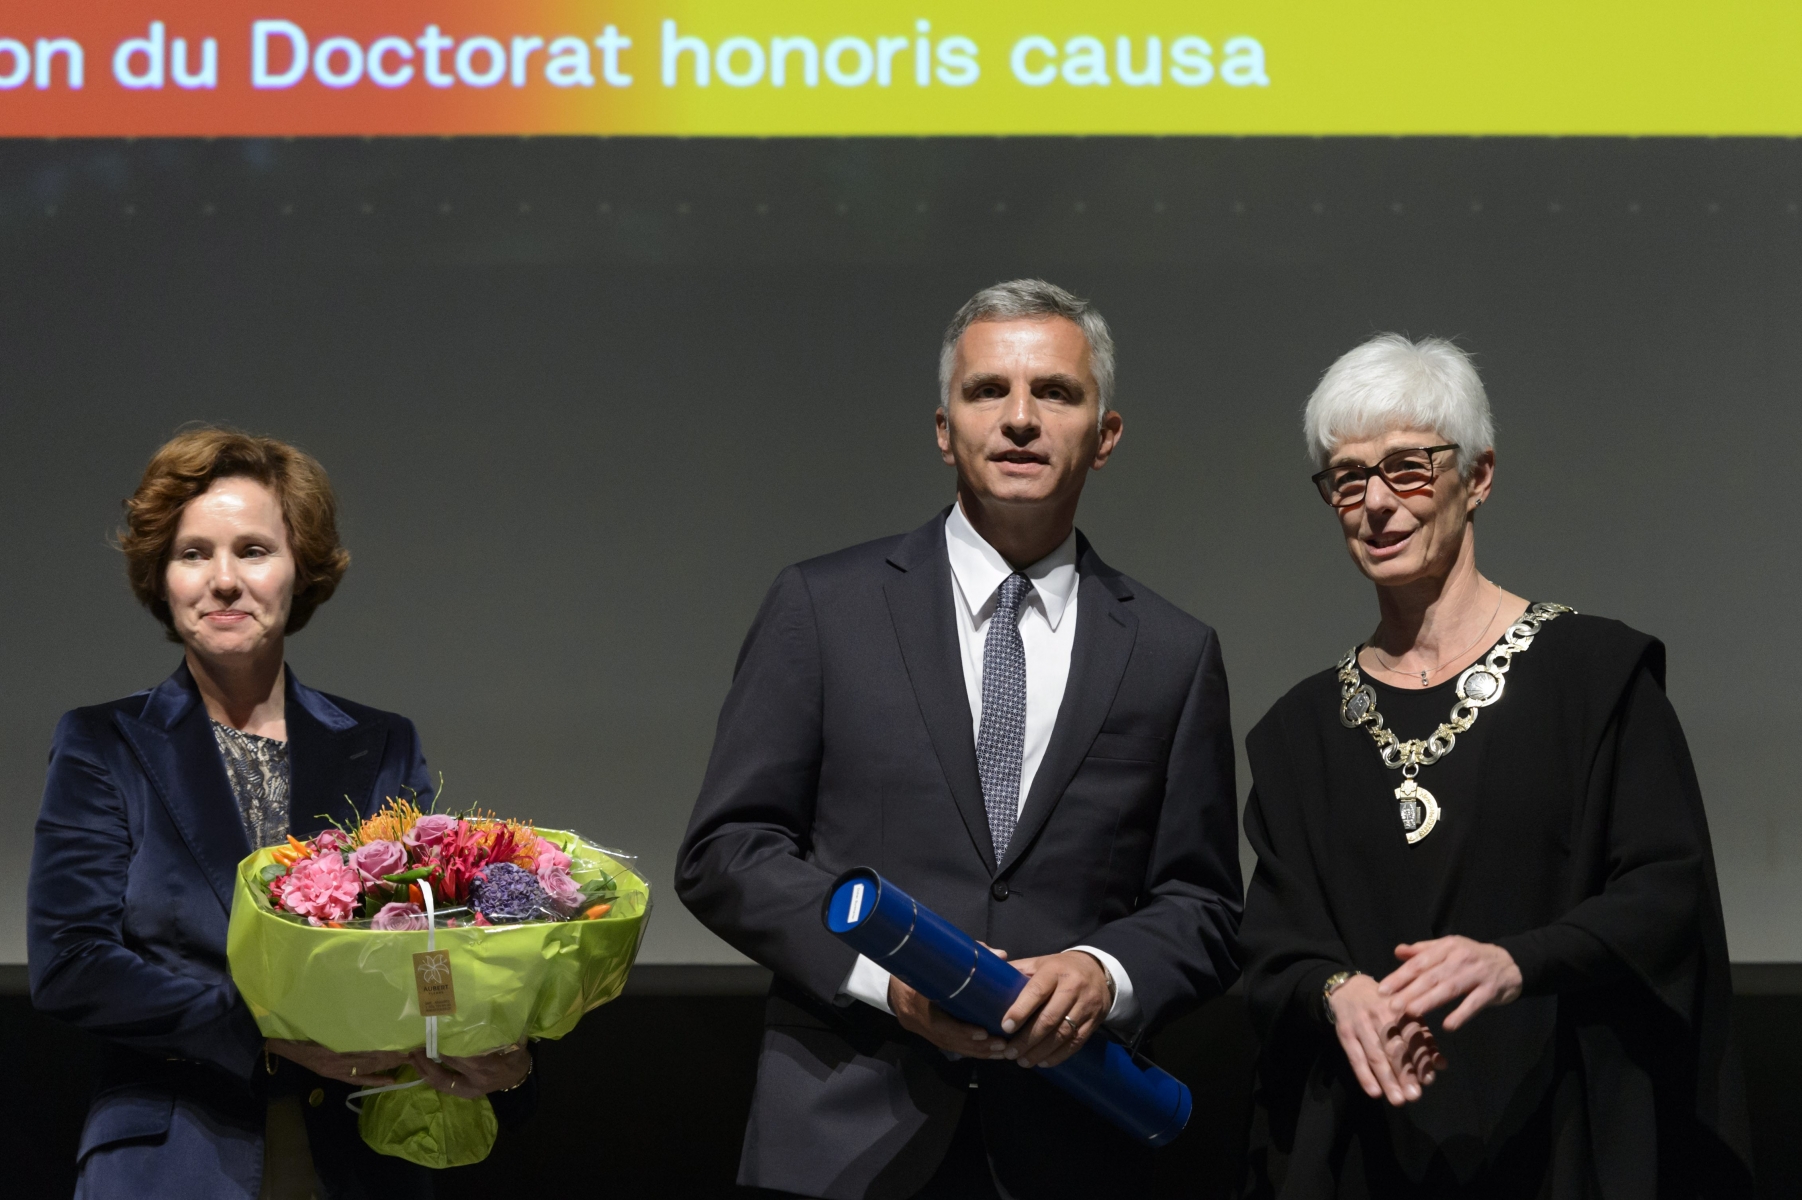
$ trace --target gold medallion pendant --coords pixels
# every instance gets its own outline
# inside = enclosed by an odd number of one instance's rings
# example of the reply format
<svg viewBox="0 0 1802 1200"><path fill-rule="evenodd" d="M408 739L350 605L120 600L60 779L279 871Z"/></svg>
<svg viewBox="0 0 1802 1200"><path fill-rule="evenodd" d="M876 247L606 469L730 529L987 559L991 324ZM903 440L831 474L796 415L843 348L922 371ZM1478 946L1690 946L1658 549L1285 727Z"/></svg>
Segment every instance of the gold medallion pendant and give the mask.
<svg viewBox="0 0 1802 1200"><path fill-rule="evenodd" d="M1419 785L1414 778L1406 778L1395 791L1401 821L1408 844L1415 844L1427 837L1437 824L1440 816L1440 807L1432 793Z"/></svg>

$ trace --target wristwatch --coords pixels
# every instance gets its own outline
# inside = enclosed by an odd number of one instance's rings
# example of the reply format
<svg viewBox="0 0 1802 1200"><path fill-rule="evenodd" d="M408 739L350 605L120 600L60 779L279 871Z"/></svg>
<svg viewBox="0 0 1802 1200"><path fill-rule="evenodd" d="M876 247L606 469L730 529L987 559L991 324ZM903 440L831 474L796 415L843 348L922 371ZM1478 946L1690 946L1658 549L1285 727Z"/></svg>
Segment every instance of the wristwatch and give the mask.
<svg viewBox="0 0 1802 1200"><path fill-rule="evenodd" d="M1336 990L1353 978L1365 973L1355 970L1342 970L1328 977L1322 990L1323 1008L1326 1020L1329 1025L1336 1025L1336 1019L1329 1000Z"/></svg>

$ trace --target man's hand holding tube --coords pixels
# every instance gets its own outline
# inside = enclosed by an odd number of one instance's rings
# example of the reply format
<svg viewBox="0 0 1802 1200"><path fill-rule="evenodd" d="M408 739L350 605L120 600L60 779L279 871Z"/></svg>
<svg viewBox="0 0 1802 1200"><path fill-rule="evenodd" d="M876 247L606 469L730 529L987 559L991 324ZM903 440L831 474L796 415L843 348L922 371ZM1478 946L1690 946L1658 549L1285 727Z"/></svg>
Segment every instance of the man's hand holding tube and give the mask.
<svg viewBox="0 0 1802 1200"><path fill-rule="evenodd" d="M1105 1019L1113 1000L1106 971L1098 960L1083 951L1071 951L1021 960L1013 964L1029 981L1004 1016L1002 1028L1013 1036L1006 1043L981 1028L953 1019L897 978L890 977L889 1006L904 1028L944 1050L968 1056L1013 1060L1023 1067L1056 1066L1078 1051Z"/></svg>
<svg viewBox="0 0 1802 1200"><path fill-rule="evenodd" d="M1013 965L1028 977L1028 983L1003 1018L1003 1030L1014 1034L1004 1055L1024 1067L1057 1066L1076 1052L1105 1020L1113 1001L1106 970L1096 958L1078 949L1019 961Z"/></svg>
<svg viewBox="0 0 1802 1200"><path fill-rule="evenodd" d="M888 1002L891 1010L904 1029L921 1037L940 1049L956 1055L1002 1059L1007 1043L980 1027L956 1020L897 977L891 976L888 985Z"/></svg>

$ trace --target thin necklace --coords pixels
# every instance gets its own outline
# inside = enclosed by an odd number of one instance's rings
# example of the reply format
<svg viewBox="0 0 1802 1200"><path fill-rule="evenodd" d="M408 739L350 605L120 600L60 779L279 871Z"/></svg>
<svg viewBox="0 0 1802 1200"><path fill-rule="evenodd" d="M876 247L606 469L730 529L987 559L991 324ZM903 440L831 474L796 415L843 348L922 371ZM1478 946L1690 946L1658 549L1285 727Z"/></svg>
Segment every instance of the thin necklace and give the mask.
<svg viewBox="0 0 1802 1200"><path fill-rule="evenodd" d="M1506 593L1496 584L1498 593L1496 605L1491 615L1472 642L1450 658L1455 661L1477 645L1488 631L1492 627ZM1406 677L1410 673L1400 671L1385 661L1373 643L1368 643L1377 662L1385 671L1393 675ZM1429 686L1429 673L1438 673L1445 658L1440 658L1430 670L1424 669L1418 672L1423 690Z"/></svg>

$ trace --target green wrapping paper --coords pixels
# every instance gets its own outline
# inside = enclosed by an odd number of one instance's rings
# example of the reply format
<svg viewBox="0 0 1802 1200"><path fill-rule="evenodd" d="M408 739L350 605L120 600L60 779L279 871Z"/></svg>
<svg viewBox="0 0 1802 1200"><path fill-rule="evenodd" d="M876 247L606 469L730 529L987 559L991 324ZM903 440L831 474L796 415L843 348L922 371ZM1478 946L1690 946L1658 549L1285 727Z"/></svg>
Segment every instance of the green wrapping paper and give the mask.
<svg viewBox="0 0 1802 1200"><path fill-rule="evenodd" d="M437 1018L440 1056L473 1057L532 1038L561 1038L589 1011L619 996L638 951L650 905L649 884L630 867L571 833L542 829L537 832L572 856L570 874L578 884L610 873L618 893L603 918L446 928L440 916L434 949L448 951L456 1002L456 1014ZM265 1037L316 1042L335 1052L415 1050L426 1043L425 1019L419 1011L412 956L427 949L427 932L319 927L272 909L261 873L278 846L255 852L238 865L227 947L231 975ZM423 1085L368 1098L359 1125L372 1148L430 1166L458 1165L485 1157L494 1135L494 1119L486 1100L470 1101L438 1094Z"/></svg>
<svg viewBox="0 0 1802 1200"><path fill-rule="evenodd" d="M380 1153L397 1156L432 1169L468 1165L486 1159L496 1139L499 1124L486 1097L471 1100L448 1096L423 1084L366 1098L359 1116L359 1131L365 1142ZM404 1067L397 1073L396 1082L408 1082L420 1078L411 1067Z"/></svg>

